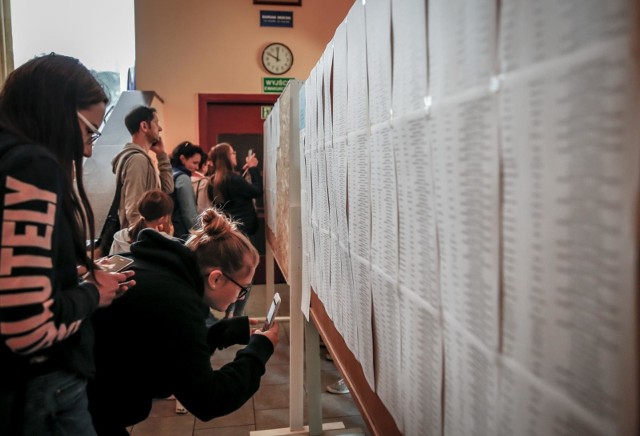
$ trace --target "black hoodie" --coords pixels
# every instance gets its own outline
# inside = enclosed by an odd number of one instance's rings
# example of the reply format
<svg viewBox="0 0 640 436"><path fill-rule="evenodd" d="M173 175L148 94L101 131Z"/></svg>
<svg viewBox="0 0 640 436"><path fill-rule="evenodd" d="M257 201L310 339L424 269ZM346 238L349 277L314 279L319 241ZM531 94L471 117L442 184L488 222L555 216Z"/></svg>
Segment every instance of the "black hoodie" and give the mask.
<svg viewBox="0 0 640 436"><path fill-rule="evenodd" d="M235 411L257 391L267 361L273 352L273 345L267 337L260 335L250 335L249 318L243 317L220 321L207 330L204 323L209 309L203 302L204 282L193 253L176 239L169 239L154 231L147 229L140 233L138 242L132 245L136 285L106 309L98 311L93 317L96 334L96 378L89 386L90 408L98 434L109 434L140 421L148 416L153 398L162 398L174 394L181 403L200 420L206 421ZM211 368L210 357L214 351L238 343L249 344L237 353L234 361L215 371Z"/></svg>
<svg viewBox="0 0 640 436"><path fill-rule="evenodd" d="M0 132L0 182L2 186L0 208L3 230L0 234L0 361L2 368L0 390L17 388L29 377L57 369L63 369L85 377L92 377L94 370L92 354L93 334L89 319L99 302L99 293L94 284L79 280L76 268L77 264L73 243L69 236L72 231L72 218L64 212L64 173L55 156L43 146L23 143L6 132Z"/></svg>

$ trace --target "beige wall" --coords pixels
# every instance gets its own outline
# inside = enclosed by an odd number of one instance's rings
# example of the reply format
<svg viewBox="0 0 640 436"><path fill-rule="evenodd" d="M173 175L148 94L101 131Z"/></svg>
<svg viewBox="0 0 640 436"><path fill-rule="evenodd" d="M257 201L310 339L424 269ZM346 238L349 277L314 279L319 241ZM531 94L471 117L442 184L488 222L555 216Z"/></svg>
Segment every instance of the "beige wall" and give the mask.
<svg viewBox="0 0 640 436"><path fill-rule="evenodd" d="M301 7L254 5L252 0L135 0L136 24L136 77L138 89L155 91L165 102L162 124L165 129L163 135L166 145L172 148L182 140L198 141L197 93L222 93L261 94L262 77L270 76L261 66L261 52L268 42L282 42L291 48L294 56L293 68L283 76L305 80L321 55L339 23L343 20L354 0L303 0ZM294 28L259 27L259 10L289 10L294 12Z"/></svg>

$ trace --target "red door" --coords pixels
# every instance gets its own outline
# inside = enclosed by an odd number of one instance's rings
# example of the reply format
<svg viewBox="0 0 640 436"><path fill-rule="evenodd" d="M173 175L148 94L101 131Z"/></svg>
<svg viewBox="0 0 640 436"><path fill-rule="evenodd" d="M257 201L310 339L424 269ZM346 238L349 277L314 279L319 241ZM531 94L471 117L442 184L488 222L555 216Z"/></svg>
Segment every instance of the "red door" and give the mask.
<svg viewBox="0 0 640 436"><path fill-rule="evenodd" d="M271 95L259 94L255 95L235 94L199 94L199 135L200 144L206 152L219 142L228 142L232 144L237 153L239 168L244 164L244 157L251 148L260 162L259 168L262 174L263 150L263 125L264 121L261 116L263 106L273 106L279 95ZM256 203L260 224L260 228L253 240L261 256L261 261L254 278L254 284L265 284L264 254L265 250L264 225L264 213L263 202L260 198ZM282 275L276 265L276 283L284 282Z"/></svg>

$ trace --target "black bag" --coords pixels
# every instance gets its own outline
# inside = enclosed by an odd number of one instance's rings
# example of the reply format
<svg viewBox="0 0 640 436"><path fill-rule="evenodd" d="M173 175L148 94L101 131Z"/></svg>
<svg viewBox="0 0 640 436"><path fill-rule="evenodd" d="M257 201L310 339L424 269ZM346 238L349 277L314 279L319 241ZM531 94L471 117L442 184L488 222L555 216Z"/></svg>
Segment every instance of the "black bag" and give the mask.
<svg viewBox="0 0 640 436"><path fill-rule="evenodd" d="M115 233L119 231L121 226L118 214L120 203L120 199L122 183L118 180L116 191L112 203L96 244L96 249L99 250L101 256L108 255L113 242Z"/></svg>
<svg viewBox="0 0 640 436"><path fill-rule="evenodd" d="M99 250L99 255L102 256L108 255L116 233L120 230L121 226L118 213L120 205L120 201L122 188L122 169L127 159L132 155L140 152L135 150L121 157L116 173L116 191L111 205L102 229L96 243L96 250Z"/></svg>

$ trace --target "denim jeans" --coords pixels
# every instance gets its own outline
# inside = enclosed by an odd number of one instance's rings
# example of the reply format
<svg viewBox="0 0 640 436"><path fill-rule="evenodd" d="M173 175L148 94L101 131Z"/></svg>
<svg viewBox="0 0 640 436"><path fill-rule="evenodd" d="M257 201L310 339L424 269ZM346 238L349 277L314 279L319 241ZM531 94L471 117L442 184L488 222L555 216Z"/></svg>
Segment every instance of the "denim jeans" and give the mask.
<svg viewBox="0 0 640 436"><path fill-rule="evenodd" d="M26 383L23 422L23 431L25 435L96 436L88 408L88 402L86 390L86 380L75 374L60 370L34 377Z"/></svg>

